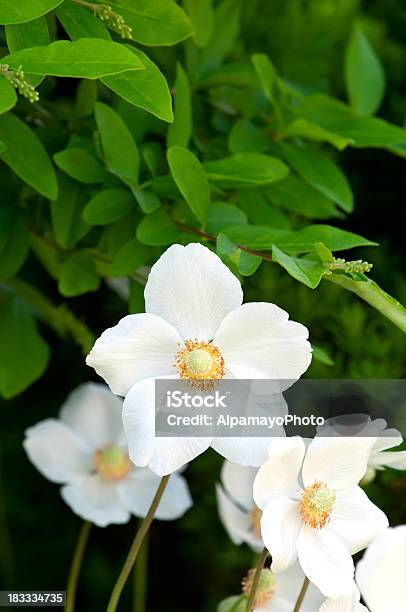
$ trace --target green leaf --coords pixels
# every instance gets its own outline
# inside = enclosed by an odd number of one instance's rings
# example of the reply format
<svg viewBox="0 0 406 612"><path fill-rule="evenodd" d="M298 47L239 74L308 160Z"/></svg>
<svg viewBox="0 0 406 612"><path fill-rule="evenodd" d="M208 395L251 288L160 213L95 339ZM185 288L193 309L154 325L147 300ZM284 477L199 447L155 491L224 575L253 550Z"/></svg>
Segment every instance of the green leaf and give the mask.
<svg viewBox="0 0 406 612"><path fill-rule="evenodd" d="M144 45L150 46L169 45L173 45L187 38L193 34L193 27L185 12L172 0L109 0L109 5L119 14L124 18L126 24L133 28L132 36L134 40Z"/></svg>
<svg viewBox="0 0 406 612"><path fill-rule="evenodd" d="M40 17L26 23L5 26L7 45L10 53L14 53L18 50L48 44L50 40L46 17Z"/></svg>
<svg viewBox="0 0 406 612"><path fill-rule="evenodd" d="M278 85L278 78L276 70L268 56L262 53L252 55L251 59L265 95L269 100L273 106L277 108L276 98Z"/></svg>
<svg viewBox="0 0 406 612"><path fill-rule="evenodd" d="M83 183L91 184L104 182L108 176L101 162L93 156L84 148L80 148L72 147L56 153L53 157L55 164L71 177Z"/></svg>
<svg viewBox="0 0 406 612"><path fill-rule="evenodd" d="M269 141L260 129L255 126L249 119L241 118L234 124L229 135L228 142L228 147L231 153L261 153L265 151L269 148Z"/></svg>
<svg viewBox="0 0 406 612"><path fill-rule="evenodd" d="M234 225L247 224L247 216L242 210L235 205L223 202L214 202L210 204L206 228L206 231L213 234L217 234L223 230L221 229Z"/></svg>
<svg viewBox="0 0 406 612"><path fill-rule="evenodd" d="M204 167L206 171L208 178L219 186L224 188L247 187L258 185L263 185L281 180L288 174L289 169L283 162L276 158L260 154L252 153L237 154L218 160L204 163Z"/></svg>
<svg viewBox="0 0 406 612"><path fill-rule="evenodd" d="M100 280L97 274L92 260L86 252L82 251L71 255L61 264L58 286L59 292L66 297L74 297L90 291L95 291L99 286Z"/></svg>
<svg viewBox="0 0 406 612"><path fill-rule="evenodd" d="M377 244L358 235L329 225L318 224L306 226L302 229L297 231L279 230L267 227L243 225L230 227L222 231L236 244L260 250L271 250L274 245L291 255L305 253L316 252L315 243L321 242L332 251L345 250L360 246L373 246Z"/></svg>
<svg viewBox="0 0 406 612"><path fill-rule="evenodd" d="M197 46L203 48L208 44L212 31L214 23L214 13L211 0L199 0L197 3L196 0L184 0L184 5L195 30L194 35L194 41Z"/></svg>
<svg viewBox="0 0 406 612"><path fill-rule="evenodd" d="M59 5L64 0L20 0L16 1L12 0L2 0L0 4L0 24L4 25L13 24L17 24L30 21L44 15Z"/></svg>
<svg viewBox="0 0 406 612"><path fill-rule="evenodd" d="M7 148L4 152L0 154L0 157L21 179L30 185L43 196L50 199L55 199L57 196L57 183L54 168L44 147L34 132L22 121L16 116L11 113L0 116L0 138L5 144Z"/></svg>
<svg viewBox="0 0 406 612"><path fill-rule="evenodd" d="M113 260L111 271L112 276L128 276L133 274L137 268L145 264L151 255L151 250L143 244L142 245L136 237L125 244L116 254Z"/></svg>
<svg viewBox="0 0 406 612"><path fill-rule="evenodd" d="M155 212L145 217L140 223L137 228L136 235L137 239L142 243L151 246L166 246L172 244L178 240L181 234L179 229L162 207Z"/></svg>
<svg viewBox="0 0 406 612"><path fill-rule="evenodd" d="M137 313L141 313L145 312L144 286L130 278L129 281L129 313L132 314Z"/></svg>
<svg viewBox="0 0 406 612"><path fill-rule="evenodd" d="M175 92L175 100L174 123L169 126L167 134L167 144L168 148L172 146L181 146L187 148L192 134L192 117L191 94L188 78L181 65L178 63L176 69Z"/></svg>
<svg viewBox="0 0 406 612"><path fill-rule="evenodd" d="M369 147L384 147L398 154L405 155L406 151L406 130L374 117L363 117L343 103L322 94L315 94L304 99L298 110L306 119L317 124L330 131L352 140L351 146L360 148Z"/></svg>
<svg viewBox="0 0 406 612"><path fill-rule="evenodd" d="M335 205L324 195L294 175L290 174L286 178L279 182L268 186L263 190L271 202L284 209L298 214L306 218L317 219L325 219L335 216Z"/></svg>
<svg viewBox="0 0 406 612"><path fill-rule="evenodd" d="M103 103L97 102L95 106L95 116L97 125L100 135L106 163L109 171L117 176L129 185L136 185L138 182L139 166L140 161L138 149L130 131L125 123L119 114L109 106Z"/></svg>
<svg viewBox="0 0 406 612"><path fill-rule="evenodd" d="M82 216L87 223L97 225L105 225L116 221L124 217L133 210L135 205L134 198L130 192L126 190L113 188L100 191L87 203L83 211Z"/></svg>
<svg viewBox="0 0 406 612"><path fill-rule="evenodd" d="M282 211L279 207L272 205L270 201L265 196L263 192L258 189L244 189L239 192L238 197L239 206L246 214L250 222L255 225L267 225L273 228L280 229L290 229L290 223L286 213Z"/></svg>
<svg viewBox="0 0 406 612"><path fill-rule="evenodd" d="M230 240L226 234L219 233L216 240L216 248L217 252L220 257L232 257L238 252L238 248L236 244Z"/></svg>
<svg viewBox="0 0 406 612"><path fill-rule="evenodd" d="M130 103L147 111L166 122L173 122L172 104L172 100L167 82L164 76L157 66L152 62L148 56L141 51L133 47L129 47L134 54L138 57L144 66L144 69L140 71L129 71L116 75L103 78L102 82L110 89Z"/></svg>
<svg viewBox="0 0 406 612"><path fill-rule="evenodd" d="M4 142L0 141L0 154L5 151L7 147L6 146Z"/></svg>
<svg viewBox="0 0 406 612"><path fill-rule="evenodd" d="M111 40L110 33L99 18L95 16L93 12L88 9L73 2L68 1L62 3L55 11L56 16L61 23L64 29L72 40L76 40L82 38L98 38L106 40Z"/></svg>
<svg viewBox="0 0 406 612"><path fill-rule="evenodd" d="M346 86L351 106L357 111L366 115L373 115L378 109L382 101L385 90L385 74L381 63L370 43L359 25L355 25L352 32L346 51L345 72Z"/></svg>
<svg viewBox="0 0 406 612"><path fill-rule="evenodd" d="M56 242L64 249L68 249L74 246L90 229L89 225L83 221L82 216L84 205L86 201L86 195L83 191L83 187L78 182L74 181L61 172L58 177L59 189L58 199L50 203L52 228Z"/></svg>
<svg viewBox="0 0 406 612"><path fill-rule="evenodd" d="M49 358L49 348L39 334L34 320L28 308L16 297L8 296L3 300L4 294L0 299L0 336L2 340L0 344L0 391L4 398L8 399L22 392L43 374L47 366Z"/></svg>
<svg viewBox="0 0 406 612"><path fill-rule="evenodd" d="M303 118L293 120L283 131L283 134L287 137L301 137L310 140L320 142L328 142L339 150L344 150L349 145L353 144L354 142L352 138L347 138L323 128L322 127Z"/></svg>
<svg viewBox="0 0 406 612"><path fill-rule="evenodd" d="M15 206L10 206L0 206L0 280L5 280L15 275L21 267L25 260L27 255L29 246L28 231L26 226L18 210Z"/></svg>
<svg viewBox="0 0 406 612"><path fill-rule="evenodd" d="M260 256L248 253L244 250L240 250L239 253L238 266L238 270L242 276L250 276L255 273L258 268L262 262L262 258Z"/></svg>
<svg viewBox="0 0 406 612"><path fill-rule="evenodd" d="M14 107L17 102L17 94L15 89L8 81L4 76L0 74L0 114L6 113Z"/></svg>
<svg viewBox="0 0 406 612"><path fill-rule="evenodd" d="M314 246L317 253L320 258L320 260L324 263L332 262L334 258L332 253L330 249L329 249L321 242L316 242Z"/></svg>
<svg viewBox="0 0 406 612"><path fill-rule="evenodd" d="M204 169L202 165L195 155L183 147L175 146L169 149L167 153L168 162L174 181L194 214L203 226L206 223L210 201L210 189L207 177Z"/></svg>
<svg viewBox="0 0 406 612"><path fill-rule="evenodd" d="M319 346L318 345L312 344L312 353L313 359L323 364L324 365L330 366L334 365L334 362L326 350Z"/></svg>
<svg viewBox="0 0 406 612"><path fill-rule="evenodd" d="M149 214L153 212L159 208L161 204L160 200L156 194L150 191L140 190L133 188L132 192L140 207L145 214Z"/></svg>
<svg viewBox="0 0 406 612"><path fill-rule="evenodd" d="M319 262L297 257L291 257L274 245L272 249L272 256L273 260L280 264L291 276L300 282L313 289L317 287L326 271L326 268Z"/></svg>
<svg viewBox="0 0 406 612"><path fill-rule="evenodd" d="M351 188L346 177L338 166L325 154L309 146L307 148L285 144L281 144L281 149L284 157L287 161L302 178L304 180L327 197L337 203L344 211L349 212L353 211L353 197Z"/></svg>
<svg viewBox="0 0 406 612"><path fill-rule="evenodd" d="M75 118L80 119L88 116L93 113L95 104L97 100L97 85L95 81L86 79L84 79L79 82L76 93L74 104L74 114Z"/></svg>
<svg viewBox="0 0 406 612"><path fill-rule="evenodd" d="M64 40L60 40L50 44L21 50L7 56L1 60L12 68L17 69L22 65L26 74L50 75L64 77L88 78L93 79L130 70L139 70L144 67L136 55L127 49L125 45L106 40L91 38L83 38L72 42Z"/></svg>

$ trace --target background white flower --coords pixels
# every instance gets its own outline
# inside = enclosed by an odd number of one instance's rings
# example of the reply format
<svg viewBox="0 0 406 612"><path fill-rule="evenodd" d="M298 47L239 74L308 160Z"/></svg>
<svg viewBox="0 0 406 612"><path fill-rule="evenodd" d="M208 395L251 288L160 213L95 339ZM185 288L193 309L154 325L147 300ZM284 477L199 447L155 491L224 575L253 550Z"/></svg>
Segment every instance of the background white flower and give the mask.
<svg viewBox="0 0 406 612"><path fill-rule="evenodd" d="M264 547L260 530L260 520L263 512L256 506L253 497L253 484L257 472L257 468L241 466L225 459L221 471L221 482L216 485L216 492L219 516L231 540L236 544L246 543L255 551L261 551Z"/></svg>
<svg viewBox="0 0 406 612"><path fill-rule="evenodd" d="M362 559L358 562L356 570L356 581L366 604L370 612L404 612L406 608L406 524L396 527L386 529L369 545Z"/></svg>
<svg viewBox="0 0 406 612"><path fill-rule="evenodd" d="M172 472L198 455L211 446L226 458L244 465L259 466L266 457L267 439L249 438L244 439L222 438L155 438L154 431L155 378L179 378L188 380L197 386L209 381L228 377L242 379L298 379L311 363L311 348L308 340L308 331L303 325L289 320L288 313L271 303L242 303L243 295L240 282L213 252L200 244L172 245L152 267L145 289L146 313L125 316L115 327L106 330L97 340L86 361L105 379L114 393L125 396L124 422L131 458L136 465L149 466L160 475Z"/></svg>
<svg viewBox="0 0 406 612"><path fill-rule="evenodd" d="M298 559L305 574L328 598L348 597L352 592L354 567L351 555L364 548L387 526L387 519L383 512L372 503L357 484L365 473L368 459L375 438L333 438L315 437L307 448L301 437L275 439L269 449L269 458L259 470L254 483L254 500L263 513L261 524L262 538L272 557L272 570L277 573L286 570Z"/></svg>
<svg viewBox="0 0 406 612"><path fill-rule="evenodd" d="M353 592L347 597L335 599L329 598L325 600L320 608L319 612L368 612L368 610L365 606L360 603L360 593L356 585L354 584Z"/></svg>
<svg viewBox="0 0 406 612"><path fill-rule="evenodd" d="M69 395L60 412L60 419L47 419L27 429L23 445L31 462L50 481L64 485L61 489L62 497L75 513L99 526L105 526L111 523L126 523L132 514L139 517L145 516L159 483L159 477L147 468L136 468L130 461L122 425L122 400L111 393L108 388L101 384L87 383L80 386ZM193 503L185 480L180 474L174 474L170 479L156 513L156 518L166 520L179 518Z"/></svg>
<svg viewBox="0 0 406 612"><path fill-rule="evenodd" d="M373 480L377 470L382 470L387 467L399 470L406 470L406 450L394 451L387 451L399 446L403 441L402 435L397 429L391 428L387 428L387 424L386 420L382 418L371 420L369 415L361 414L353 415L357 424L363 420L362 432L359 431L359 424L351 426L347 426L339 422L339 418L328 419L323 425L317 428L318 434L330 437L356 435L377 437L376 443L372 446L370 455L368 461L368 467L361 484L367 484Z"/></svg>

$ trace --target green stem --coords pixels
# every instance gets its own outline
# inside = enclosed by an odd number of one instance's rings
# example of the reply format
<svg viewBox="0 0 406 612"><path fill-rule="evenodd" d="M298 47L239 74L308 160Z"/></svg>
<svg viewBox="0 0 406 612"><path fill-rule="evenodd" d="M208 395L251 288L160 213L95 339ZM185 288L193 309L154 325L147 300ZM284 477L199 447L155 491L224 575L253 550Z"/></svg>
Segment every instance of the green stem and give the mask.
<svg viewBox="0 0 406 612"><path fill-rule="evenodd" d="M299 612L300 609L307 591L309 584L309 580L306 576L305 578L302 587L295 605L293 612Z"/></svg>
<svg viewBox="0 0 406 612"><path fill-rule="evenodd" d="M252 585L250 593L248 599L246 608L246 612L251 612L253 606L258 585L260 578L266 559L268 555L268 552L266 548L264 548L258 560Z"/></svg>
<svg viewBox="0 0 406 612"><path fill-rule="evenodd" d="M134 612L146 612L147 586L148 553L148 534L146 534L145 538L140 550L134 569L134 596L133 600L134 608Z"/></svg>
<svg viewBox="0 0 406 612"><path fill-rule="evenodd" d="M374 281L365 276L363 280L355 280L344 274L334 274L325 275L324 279L334 283L349 291L353 292L389 319L406 334L406 311L402 304L393 298L379 287Z"/></svg>
<svg viewBox="0 0 406 612"><path fill-rule="evenodd" d="M67 595L65 612L73 612L75 603L75 598L80 570L83 557L92 523L88 521L84 521L81 528L75 549L70 570L67 587Z"/></svg>
<svg viewBox="0 0 406 612"><path fill-rule="evenodd" d="M120 574L114 587L107 608L107 612L115 612L122 592L126 582L136 560L144 539L151 525L156 511L166 487L170 476L168 475L162 477L162 478L148 512L136 534L127 557Z"/></svg>

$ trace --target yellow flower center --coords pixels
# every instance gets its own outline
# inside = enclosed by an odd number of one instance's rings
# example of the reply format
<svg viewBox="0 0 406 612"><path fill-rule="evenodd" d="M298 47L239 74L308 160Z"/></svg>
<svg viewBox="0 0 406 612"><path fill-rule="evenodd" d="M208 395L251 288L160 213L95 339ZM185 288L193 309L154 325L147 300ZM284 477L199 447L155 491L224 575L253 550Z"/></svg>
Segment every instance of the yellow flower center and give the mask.
<svg viewBox="0 0 406 612"><path fill-rule="evenodd" d="M211 387L210 382L224 377L224 360L219 349L211 343L196 340L186 340L184 347L180 346L180 350L176 353L174 366L176 367L180 378L189 380L195 386L203 389Z"/></svg>
<svg viewBox="0 0 406 612"><path fill-rule="evenodd" d="M314 528L321 529L329 522L331 513L335 504L336 499L336 495L334 491L328 488L326 484L315 480L315 483L306 489L303 494L300 503L300 512L304 522Z"/></svg>
<svg viewBox="0 0 406 612"><path fill-rule="evenodd" d="M259 539L261 539L261 526L260 524L263 512L255 505L254 505L251 510L250 515L250 523L251 529L254 535Z"/></svg>
<svg viewBox="0 0 406 612"><path fill-rule="evenodd" d="M124 478L132 468L132 464L128 456L121 448L113 446L108 446L104 448L96 450L93 460L95 469L100 476L106 480L120 480Z"/></svg>
<svg viewBox="0 0 406 612"><path fill-rule="evenodd" d="M261 608L266 608L270 602L275 591L276 582L276 578L270 569L266 568L261 571L261 572L253 605L253 609ZM251 569L243 580L242 583L242 590L248 597L251 591L252 586L255 574L255 569Z"/></svg>

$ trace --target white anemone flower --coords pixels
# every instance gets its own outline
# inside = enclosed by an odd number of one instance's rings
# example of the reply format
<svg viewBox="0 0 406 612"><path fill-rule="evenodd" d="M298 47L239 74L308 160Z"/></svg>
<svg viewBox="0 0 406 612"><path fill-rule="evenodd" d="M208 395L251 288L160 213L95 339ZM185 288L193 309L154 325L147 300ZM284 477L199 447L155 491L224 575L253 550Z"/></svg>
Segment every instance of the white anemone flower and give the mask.
<svg viewBox="0 0 406 612"><path fill-rule="evenodd" d="M259 470L254 482L254 500L263 513L261 524L262 539L272 556L272 570L276 573L286 570L298 559L305 574L321 591L326 597L339 598L351 595L353 588L354 565L351 555L366 547L388 524L385 514L370 501L358 484L366 471L369 454L376 438L315 437L308 446L300 437L274 439L269 449L269 458Z"/></svg>
<svg viewBox="0 0 406 612"><path fill-rule="evenodd" d="M242 303L243 295L240 282L214 253L200 244L172 245L152 267L145 289L145 313L126 316L116 326L106 330L97 340L86 361L107 382L114 393L125 396L123 419L131 458L136 465L148 466L160 475L169 474L206 450L210 445L226 458L244 465L259 466L265 458L269 439L225 437L155 437L155 379L160 378L179 378L197 386L224 378L251 379L297 380L307 369L311 361L311 349L308 339L308 331L303 325L289 320L288 313L272 303Z"/></svg>
<svg viewBox="0 0 406 612"><path fill-rule="evenodd" d="M362 480L361 484L367 484L375 478L376 472L389 468L400 470L406 470L406 450L394 451L387 450L398 447L403 441L402 435L397 429L391 428L387 428L387 423L385 419L381 418L371 420L370 416L362 414L358 415L352 415L354 418L354 424L350 424L340 423L340 417L326 420L323 425L318 427L317 430L320 435L331 437L355 435L356 436L370 436L377 437L376 443L372 446L368 462L368 468ZM364 423L360 425L362 419Z"/></svg>
<svg viewBox="0 0 406 612"><path fill-rule="evenodd" d="M245 542L256 552L261 551L264 546L261 535L260 524L262 512L256 505L253 498L253 485L258 469L247 466L241 466L225 459L221 471L221 482L216 485L216 492L219 516L232 542L238 545Z"/></svg>
<svg viewBox="0 0 406 612"><path fill-rule="evenodd" d="M340 598L336 599L329 598L324 601L322 606L320 607L319 612L368 612L368 610L365 606L360 603L360 593L355 583L351 594L347 597Z"/></svg>
<svg viewBox="0 0 406 612"><path fill-rule="evenodd" d="M122 400L114 395L102 384L87 383L80 386L70 394L61 408L59 419L47 419L27 429L23 445L29 458L36 468L50 481L64 485L61 489L62 498L75 513L101 527L114 523L126 523L132 514L138 517L145 517L159 483L159 477L147 468L137 468L130 461L122 424ZM171 520L182 516L193 503L185 480L180 474L174 474L168 484L156 513L156 519Z"/></svg>
<svg viewBox="0 0 406 612"><path fill-rule="evenodd" d="M370 612L404 612L406 608L406 524L384 530L368 547L362 559L358 562L356 570L356 581L366 604Z"/></svg>

